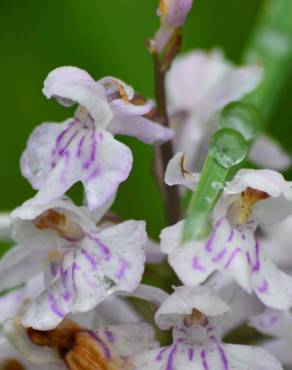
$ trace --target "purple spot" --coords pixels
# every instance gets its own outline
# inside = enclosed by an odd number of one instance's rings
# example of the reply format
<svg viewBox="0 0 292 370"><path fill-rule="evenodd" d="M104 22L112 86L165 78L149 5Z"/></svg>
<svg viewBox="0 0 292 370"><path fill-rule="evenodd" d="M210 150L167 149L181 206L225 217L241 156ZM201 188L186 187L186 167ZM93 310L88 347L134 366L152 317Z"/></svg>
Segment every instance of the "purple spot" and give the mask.
<svg viewBox="0 0 292 370"><path fill-rule="evenodd" d="M224 249L220 251L217 255L212 258L212 262L217 262L221 260L225 255L227 251L227 248L224 248Z"/></svg>
<svg viewBox="0 0 292 370"><path fill-rule="evenodd" d="M203 351L200 353L200 357L201 357L204 369L205 370L209 370L209 368L206 357L206 353L207 352Z"/></svg>
<svg viewBox="0 0 292 370"><path fill-rule="evenodd" d="M48 299L50 307L52 311L53 312L58 316L62 318L66 317L65 316L65 314L62 309L58 306L56 301L52 293L49 293L48 295Z"/></svg>
<svg viewBox="0 0 292 370"><path fill-rule="evenodd" d="M232 253L225 265L224 268L225 269L227 269L233 261L236 256L240 251L241 253L241 250L238 246Z"/></svg>
<svg viewBox="0 0 292 370"><path fill-rule="evenodd" d="M262 284L263 285L260 285L257 289L259 293L266 293L268 290L268 284L267 280L264 280Z"/></svg>
<svg viewBox="0 0 292 370"><path fill-rule="evenodd" d="M166 370L173 370L173 364L174 356L177 350L177 346L175 345L174 345L170 352L168 357L167 362Z"/></svg>
<svg viewBox="0 0 292 370"><path fill-rule="evenodd" d="M104 137L103 133L102 132L99 132L98 136L99 134L99 139L102 141Z"/></svg>
<svg viewBox="0 0 292 370"><path fill-rule="evenodd" d="M193 348L189 348L188 351L188 360L191 361L193 360L194 356L194 349Z"/></svg>
<svg viewBox="0 0 292 370"><path fill-rule="evenodd" d="M198 271L203 272L205 271L205 268L201 265L199 261L199 257L194 257L193 260L192 265L193 269Z"/></svg>
<svg viewBox="0 0 292 370"><path fill-rule="evenodd" d="M111 353L109 349L99 337L96 333L90 330L86 330L85 332L87 333L102 347L103 353L106 359L109 360L111 357Z"/></svg>
<svg viewBox="0 0 292 370"><path fill-rule="evenodd" d="M70 293L67 291L62 294L64 295L62 295L64 300L68 301L70 298Z"/></svg>
<svg viewBox="0 0 292 370"><path fill-rule="evenodd" d="M119 280L123 278L125 274L126 270L128 267L128 263L123 258L120 262L120 264L118 272L117 271L116 276Z"/></svg>

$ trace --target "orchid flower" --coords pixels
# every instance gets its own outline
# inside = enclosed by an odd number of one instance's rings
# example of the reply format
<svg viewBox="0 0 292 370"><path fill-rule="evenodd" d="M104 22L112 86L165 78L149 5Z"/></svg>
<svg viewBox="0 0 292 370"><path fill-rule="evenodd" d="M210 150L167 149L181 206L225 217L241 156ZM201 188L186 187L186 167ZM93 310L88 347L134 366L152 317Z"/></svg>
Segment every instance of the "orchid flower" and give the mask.
<svg viewBox="0 0 292 370"><path fill-rule="evenodd" d="M176 134L174 140L176 151L184 151L189 159L191 160L190 165L192 170L200 170L204 159L207 153L208 141L212 133L216 128L216 119L219 112L230 102L241 99L244 96L255 89L261 80L262 76L262 68L258 65L254 65L239 67L235 67L229 62L225 60L223 54L219 50L215 50L208 53L201 51L192 51L175 59L167 76L166 84L169 100L169 110L171 114L171 124L174 129Z"/></svg>
<svg viewBox="0 0 292 370"><path fill-rule="evenodd" d="M278 361L271 355L262 349L256 347L226 344L222 342L220 334L220 325L227 319L229 309L225 302L208 287L204 286L194 287L182 287L176 288L174 293L164 301L155 315L156 322L162 330L167 330L172 328L173 343L169 346L146 351L135 356L134 359L135 368L147 370L179 370L183 369L206 370L238 370L247 369L260 370L264 368L271 370L280 370L282 368Z"/></svg>
<svg viewBox="0 0 292 370"><path fill-rule="evenodd" d="M283 365L288 366L292 366L292 357L291 350L292 338L291 334L292 330L292 316L290 310L286 310L280 311L267 308L262 314L255 315L250 318L250 325L254 327L257 331L272 338L268 339L262 341L261 345L274 355Z"/></svg>
<svg viewBox="0 0 292 370"><path fill-rule="evenodd" d="M44 204L59 198L75 183L79 181L83 182L88 207L92 210L103 205L114 195L120 183L128 178L132 165L132 155L129 148L115 139L113 135L122 134L136 137L146 143L152 144L157 142L162 143L172 138L173 134L172 130L163 127L144 117L153 109L153 104L145 99L135 96L133 89L120 80L110 77L106 77L96 82L86 71L73 67L61 67L51 72L45 81L43 92L47 98L55 97L62 105L67 106L79 103L74 118L68 120L61 124L51 123L45 123L37 127L32 133L21 159L21 169L24 176L38 192L34 200L34 204Z"/></svg>
<svg viewBox="0 0 292 370"><path fill-rule="evenodd" d="M110 296L103 303L93 310L88 312L71 316L70 320L66 319L53 330L43 331L23 327L20 322L19 315L5 321L4 328L4 333L10 343L2 337L0 341L0 352L9 349L9 353L13 353L13 358L30 363L25 369L35 369L35 366L45 366L50 369L68 369L73 370L77 368L86 370L98 368L103 365L108 369L132 369L130 355L157 347L153 329L148 325L140 322L142 317L135 316L131 307L122 298L115 296ZM141 285L130 295L151 302L158 306L169 296L165 292L151 286ZM19 307L19 303L6 300L6 303L12 311L16 311L15 306ZM7 362L7 357L3 355L3 362ZM113 305L116 311L113 318ZM4 307L0 307L0 316ZM21 305L27 305L24 301ZM0 365L2 360L0 356Z"/></svg>
<svg viewBox="0 0 292 370"><path fill-rule="evenodd" d="M292 191L290 183L286 181L281 174L271 170L250 170L244 169L239 171L232 181L227 184L219 201L212 215L213 230L210 236L205 240L193 240L182 245L182 236L184 220L164 229L161 234L161 250L168 255L168 261L176 272L183 283L189 286L196 286L202 282L215 271L219 271L230 276L245 290L249 293L255 292L258 297L265 305L277 309L286 309L292 306L292 277L279 270L265 252L255 234L259 220L268 224L285 218L291 211ZM180 185L191 177L183 168L180 159L184 157L181 153L174 157L169 165L171 170L166 171L166 182L172 180L172 184L177 180ZM174 170L176 165L177 175Z"/></svg>
<svg viewBox="0 0 292 370"><path fill-rule="evenodd" d="M185 22L186 18L192 7L193 0L160 0L158 8L157 13L160 18L160 27L155 36L154 44L155 50L159 53L164 51L170 41L177 31L179 31Z"/></svg>
<svg viewBox="0 0 292 370"><path fill-rule="evenodd" d="M29 201L12 213L12 236L18 245L9 251L0 262L0 273L1 277L0 288L2 290L15 286L43 271L47 289L28 305L21 317L21 321L24 326L44 330L51 329L58 325L68 313L73 313L89 311L105 299L108 295L120 291L131 292L137 287L141 279L144 268L145 254L144 248L147 240L144 221L127 221L105 229L97 227L90 213L85 207L77 207L68 199L61 199L46 205L37 206Z"/></svg>

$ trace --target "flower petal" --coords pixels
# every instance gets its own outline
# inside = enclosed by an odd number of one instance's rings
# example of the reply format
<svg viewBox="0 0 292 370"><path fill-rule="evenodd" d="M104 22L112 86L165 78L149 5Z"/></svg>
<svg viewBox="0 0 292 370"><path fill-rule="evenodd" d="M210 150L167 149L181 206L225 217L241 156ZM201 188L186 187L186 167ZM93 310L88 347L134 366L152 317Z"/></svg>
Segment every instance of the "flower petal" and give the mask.
<svg viewBox="0 0 292 370"><path fill-rule="evenodd" d="M66 121L61 125L44 124L37 128L29 139L28 146L23 154L21 163L23 175L31 182L34 188L40 190L34 200L34 204L44 204L60 197L76 182L82 181L85 187L88 207L92 210L103 205L115 194L119 184L127 178L132 166L132 155L130 149L123 144L115 140L111 134L104 131L96 132L94 128L85 127L80 121Z"/></svg>
<svg viewBox="0 0 292 370"><path fill-rule="evenodd" d="M255 140L249 153L249 159L257 165L264 168L268 168L274 170L283 171L287 169L292 163L292 159L290 155L284 151L285 150L280 146L281 145L267 135L261 135Z"/></svg>
<svg viewBox="0 0 292 370"><path fill-rule="evenodd" d="M183 185L193 191L195 187L199 180L199 174L191 173L187 170L186 165L186 155L182 152L180 152L175 154L175 155L169 162L166 170L164 179L166 184L170 186L175 185Z"/></svg>
<svg viewBox="0 0 292 370"><path fill-rule="evenodd" d="M36 275L42 271L44 266L43 265L47 254L47 250L43 250L39 248L33 248L29 249L21 246L15 246L7 252L4 256L0 261L0 291L8 289L13 288L25 282L30 278Z"/></svg>
<svg viewBox="0 0 292 370"><path fill-rule="evenodd" d="M149 325L145 323L134 323L130 324L126 324L113 326L109 326L95 332L98 336L105 344L110 349L113 354L118 356L127 357L134 355L140 352L150 350L158 346L158 342L155 341L155 334L153 328Z"/></svg>
<svg viewBox="0 0 292 370"><path fill-rule="evenodd" d="M64 254L59 276L36 300L30 304L22 317L22 325L42 330L52 329L62 321L64 317L70 313L86 312L92 309L112 293L119 291L132 292L140 282L144 270L145 256L144 247L147 239L144 222L134 221L128 221L115 226L107 228L98 233L89 232L83 242L81 249L76 249L72 246Z"/></svg>
<svg viewBox="0 0 292 370"><path fill-rule="evenodd" d="M246 260L245 251L251 241L242 238L241 233L231 227L227 220L221 219L215 223L213 231L207 240L203 241L191 241L183 245L181 240L182 236L184 220L170 227L165 228L160 235L162 251L168 255L168 261L179 277L184 284L190 286L196 286L202 282L212 273L217 270L221 271L228 275L232 276L246 291L251 292L251 287L248 264Z"/></svg>
<svg viewBox="0 0 292 370"><path fill-rule="evenodd" d="M156 324L163 330L167 330L175 326L184 316L191 315L194 309L195 309L207 316L221 316L229 312L229 308L225 302L208 286L188 287L176 287L174 293L167 298L162 304L155 315Z"/></svg>
<svg viewBox="0 0 292 370"><path fill-rule="evenodd" d="M276 309L286 309L292 306L292 277L279 270L276 266L264 252L259 245L255 245L255 249L248 256L249 264L251 272L251 279L254 291L262 302L267 306Z"/></svg>
<svg viewBox="0 0 292 370"><path fill-rule="evenodd" d="M112 116L112 112L106 98L104 89L97 83L94 80L86 71L75 67L66 67L61 67L54 70L50 73L44 83L43 93L47 98L56 97L62 105L71 105L76 102L87 109L94 120L99 123L104 127L110 120Z"/></svg>
<svg viewBox="0 0 292 370"><path fill-rule="evenodd" d="M137 116L126 114L121 113L116 110L112 120L109 125L108 130L114 135L123 135L135 137L145 143L150 144L163 143L170 140L174 137L174 133L172 129L164 127L160 124L158 124L142 116Z"/></svg>
<svg viewBox="0 0 292 370"><path fill-rule="evenodd" d="M227 368L238 370L248 370L246 369L260 370L264 369L271 370L283 370L281 364L268 352L260 348L249 346L236 345L228 344L224 344L222 347L228 361L229 367ZM215 365L213 369L216 369Z"/></svg>
<svg viewBox="0 0 292 370"><path fill-rule="evenodd" d="M263 334L278 338L285 338L289 337L292 325L291 314L287 311L281 311L268 308L265 311L257 315L250 317L249 324L253 327L258 331Z"/></svg>

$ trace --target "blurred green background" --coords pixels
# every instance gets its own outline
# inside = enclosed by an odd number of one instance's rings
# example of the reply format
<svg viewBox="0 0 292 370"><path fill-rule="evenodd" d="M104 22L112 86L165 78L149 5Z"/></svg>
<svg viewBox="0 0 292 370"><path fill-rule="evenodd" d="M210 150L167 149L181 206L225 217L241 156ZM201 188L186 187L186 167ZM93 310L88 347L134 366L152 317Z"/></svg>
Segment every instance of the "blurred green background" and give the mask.
<svg viewBox="0 0 292 370"><path fill-rule="evenodd" d="M1 50L0 66L1 82L1 143L0 148L1 182L1 210L9 210L15 207L34 194L31 187L21 176L19 169L19 159L31 130L38 124L45 121L61 121L71 115L74 110L62 108L54 100L49 101L41 94L42 84L49 71L58 66L73 65L85 69L97 79L105 75L112 75L125 80L143 94L153 97L153 77L151 59L144 45L145 38L153 35L158 26L158 19L155 15L158 0L57 0L44 1L30 0L2 1L0 6ZM184 31L183 49L222 47L229 59L239 62L243 48L251 32L261 5L262 0L197 0ZM151 175L152 148L133 139L121 139L133 148L135 163L130 179L121 186L114 209L124 217L147 220L149 234L156 236L164 223L164 219L160 197ZM288 79L286 88L267 128L288 150L291 139L292 107L292 79Z"/></svg>

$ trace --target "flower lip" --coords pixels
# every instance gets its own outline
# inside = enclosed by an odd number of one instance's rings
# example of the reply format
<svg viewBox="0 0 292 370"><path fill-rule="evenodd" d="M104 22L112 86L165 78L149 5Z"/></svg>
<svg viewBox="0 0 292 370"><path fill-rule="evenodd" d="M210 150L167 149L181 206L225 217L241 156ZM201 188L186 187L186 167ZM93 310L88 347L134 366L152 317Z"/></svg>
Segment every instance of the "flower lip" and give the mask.
<svg viewBox="0 0 292 370"><path fill-rule="evenodd" d="M230 310L226 303L218 296L214 293L210 287L206 286L189 287L184 286L175 288L174 293L165 300L155 314L155 319L158 326L163 330L167 330L176 325L182 319L186 319L189 324L193 323L197 324L206 317L218 317L225 316Z"/></svg>

